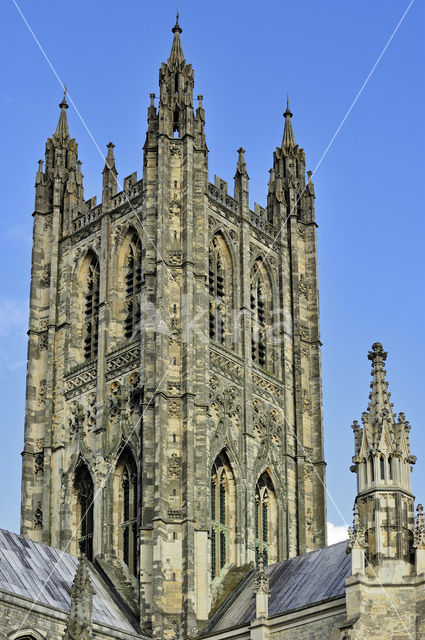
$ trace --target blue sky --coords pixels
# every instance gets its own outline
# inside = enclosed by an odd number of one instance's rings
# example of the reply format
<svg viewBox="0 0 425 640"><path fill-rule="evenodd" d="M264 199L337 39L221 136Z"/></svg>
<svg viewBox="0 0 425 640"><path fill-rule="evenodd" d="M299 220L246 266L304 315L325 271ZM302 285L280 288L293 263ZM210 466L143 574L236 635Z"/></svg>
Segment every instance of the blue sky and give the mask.
<svg viewBox="0 0 425 640"><path fill-rule="evenodd" d="M425 353L424 253L425 240L423 176L425 169L424 2L415 1L315 173L321 312L325 435L328 489L339 510L328 500L328 518L337 526L350 521L356 480L349 470L354 445L350 425L366 409L371 375L366 351L378 339L388 352L387 371L396 411L404 411L412 424L411 443L418 460L413 475L413 487L419 501L425 501L424 357ZM244 146L250 182L250 201L265 205L267 180L274 148L281 142L285 101L289 92L296 140L305 149L308 168L314 170L407 7L408 0L384 0L348 2L307 0L295 3L272 0L263 6L251 0L207 3L181 0L179 4L185 57L195 68L195 94L203 93L211 180L215 173L232 183L238 146ZM38 159L43 157L45 140L56 128L62 88L11 0L0 4L2 26L0 85L2 208L0 267L0 379L2 442L0 468L0 483L4 490L0 506L0 527L19 529L20 461L23 439L26 345L34 180ZM100 148L113 140L120 179L136 170L141 174L149 92L157 91L159 66L169 55L176 2L151 3L141 0L63 3L22 0L17 2ZM86 199L100 193L103 159L72 107L68 111L71 133L78 141L83 168Z"/></svg>

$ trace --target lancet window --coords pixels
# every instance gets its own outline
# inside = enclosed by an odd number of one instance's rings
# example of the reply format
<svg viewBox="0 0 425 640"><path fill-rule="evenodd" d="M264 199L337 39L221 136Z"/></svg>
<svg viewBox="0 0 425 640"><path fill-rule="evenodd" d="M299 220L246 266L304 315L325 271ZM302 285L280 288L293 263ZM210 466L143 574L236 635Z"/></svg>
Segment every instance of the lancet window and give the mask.
<svg viewBox="0 0 425 640"><path fill-rule="evenodd" d="M256 484L255 495L255 537L256 559L257 563L260 555L263 555L264 564L268 564L275 559L274 529L276 520L276 497L270 477L267 473L263 473Z"/></svg>
<svg viewBox="0 0 425 640"><path fill-rule="evenodd" d="M117 530L119 539L118 545L122 559L133 575L137 574L137 472L136 465L130 452L126 451L121 457L117 467L116 480L116 485L119 519Z"/></svg>
<svg viewBox="0 0 425 640"><path fill-rule="evenodd" d="M125 281L126 309L127 314L125 320L125 337L129 340L137 329L140 322L140 300L142 273L141 268L141 242L138 235L134 233L129 244L126 265Z"/></svg>
<svg viewBox="0 0 425 640"><path fill-rule="evenodd" d="M99 285L100 275L99 262L97 256L93 255L89 263L87 275L84 312L85 316L84 321L84 355L86 360L96 357L98 348L98 335L99 313Z"/></svg>
<svg viewBox="0 0 425 640"><path fill-rule="evenodd" d="M250 298L252 321L252 331L251 335L252 353L252 357L253 361L262 367L273 370L272 350L269 338L270 333L272 310L272 295L270 281L268 276L261 264L259 259L254 265L251 271L251 281Z"/></svg>
<svg viewBox="0 0 425 640"><path fill-rule="evenodd" d="M74 486L77 496L77 537L80 554L85 554L88 560L93 561L93 526L94 520L93 516L94 504L94 500L93 481L87 467L81 465L77 470L75 477Z"/></svg>
<svg viewBox="0 0 425 640"><path fill-rule="evenodd" d="M224 451L216 460L213 466L211 478L211 573L213 579L218 577L223 569L231 561L233 541L235 496L234 485L234 480L229 461Z"/></svg>

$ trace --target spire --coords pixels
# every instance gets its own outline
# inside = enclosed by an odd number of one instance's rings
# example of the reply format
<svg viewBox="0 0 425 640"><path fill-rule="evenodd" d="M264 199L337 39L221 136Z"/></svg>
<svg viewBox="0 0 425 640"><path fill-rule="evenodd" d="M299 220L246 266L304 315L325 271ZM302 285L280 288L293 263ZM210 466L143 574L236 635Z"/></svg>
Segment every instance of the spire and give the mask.
<svg viewBox="0 0 425 640"><path fill-rule="evenodd" d="M64 640L88 640L92 638L92 600L95 593L90 579L88 565L86 558L82 555L79 562L70 592L71 598L71 606L64 637Z"/></svg>
<svg viewBox="0 0 425 640"><path fill-rule="evenodd" d="M172 32L174 35L170 56L168 60L168 65L180 65L185 60L183 52L180 37L181 32L182 34L182 29L179 23L179 14L177 10L176 23L172 29Z"/></svg>
<svg viewBox="0 0 425 640"><path fill-rule="evenodd" d="M282 142L282 148L286 150L292 149L297 146L295 140L294 134L292 126L291 119L293 115L289 107L289 96L287 96L287 107L284 113L285 121L283 137Z"/></svg>
<svg viewBox="0 0 425 640"><path fill-rule="evenodd" d="M68 109L68 105L66 99L67 90L65 86L63 98L59 106L61 110L57 127L54 135L59 138L62 143L66 142L69 138L69 133L67 117L66 110Z"/></svg>

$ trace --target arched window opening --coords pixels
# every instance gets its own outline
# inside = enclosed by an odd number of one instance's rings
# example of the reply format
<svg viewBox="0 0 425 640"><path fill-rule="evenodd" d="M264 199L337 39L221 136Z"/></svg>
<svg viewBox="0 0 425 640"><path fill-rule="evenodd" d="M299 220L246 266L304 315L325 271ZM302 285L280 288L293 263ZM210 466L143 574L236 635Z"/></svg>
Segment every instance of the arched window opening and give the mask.
<svg viewBox="0 0 425 640"><path fill-rule="evenodd" d="M84 338L84 354L86 361L97 356L98 346L99 301L99 285L100 275L99 262L97 256L93 255L88 268L88 275L86 284L85 303Z"/></svg>
<svg viewBox="0 0 425 640"><path fill-rule="evenodd" d="M231 561L231 555L233 540L234 517L232 501L234 502L234 481L233 476L228 459L224 451L216 460L213 466L211 480L211 569L212 579L217 578L220 574L221 570Z"/></svg>
<svg viewBox="0 0 425 640"><path fill-rule="evenodd" d="M271 345L267 345L267 330L271 323L272 307L272 298L270 282L266 273L258 260L251 271L251 283L250 300L252 320L251 338L252 350L252 358L259 366L273 370L272 353Z"/></svg>
<svg viewBox="0 0 425 640"><path fill-rule="evenodd" d="M267 473L263 473L256 484L255 495L255 537L256 559L257 565L260 555L263 555L264 564L267 565L272 560L274 561L275 549L274 551L273 528L273 522L275 521L276 507L276 498L273 486L270 477Z"/></svg>
<svg viewBox="0 0 425 640"><path fill-rule="evenodd" d="M209 306L209 328L210 338L222 344L226 344L229 333L230 325L229 319L231 315L232 307L231 272L231 263L227 248L221 234L216 234L210 245L209 256L209 270L208 279L210 303Z"/></svg>
<svg viewBox="0 0 425 640"><path fill-rule="evenodd" d="M118 525L117 529L118 537L118 546L122 560L127 565L129 570L133 575L137 575L137 505L138 501L137 484L137 469L133 457L129 451L124 451L117 466L116 483L118 511Z"/></svg>
<svg viewBox="0 0 425 640"><path fill-rule="evenodd" d="M393 476L392 469L393 459L392 461L392 456L389 456L388 459L388 480L392 480Z"/></svg>
<svg viewBox="0 0 425 640"><path fill-rule="evenodd" d="M88 560L93 561L93 521L94 502L93 481L87 467L81 465L77 470L75 476L74 487L77 494L77 537L80 554L85 554Z"/></svg>
<svg viewBox="0 0 425 640"><path fill-rule="evenodd" d="M370 454L368 462L369 466L369 471L370 481L373 482L374 482L375 478L374 473L374 461L372 455L373 454Z"/></svg>
<svg viewBox="0 0 425 640"><path fill-rule="evenodd" d="M180 125L179 120L179 116L180 116L178 107L176 107L173 114L173 129L174 137L179 137L179 129Z"/></svg>
<svg viewBox="0 0 425 640"><path fill-rule="evenodd" d="M128 251L125 280L126 294L126 303L127 315L125 321L125 338L130 339L138 328L139 326L141 314L140 307L140 299L142 275L141 266L141 243L140 239L136 233L134 233L130 242Z"/></svg>
<svg viewBox="0 0 425 640"><path fill-rule="evenodd" d="M385 480L385 461L383 456L381 456L380 459L380 474L381 480Z"/></svg>

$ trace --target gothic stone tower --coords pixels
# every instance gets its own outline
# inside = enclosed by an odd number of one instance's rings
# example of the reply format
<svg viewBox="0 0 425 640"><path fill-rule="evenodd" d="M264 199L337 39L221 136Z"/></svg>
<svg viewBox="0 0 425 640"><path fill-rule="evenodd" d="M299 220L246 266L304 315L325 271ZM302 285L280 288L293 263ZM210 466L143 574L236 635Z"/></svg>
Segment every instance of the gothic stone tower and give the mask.
<svg viewBox="0 0 425 640"><path fill-rule="evenodd" d="M261 555L269 563L317 548L325 544L325 511L319 320L313 183L305 180L305 155L296 143L287 106L282 144L274 151L267 206L248 207L248 177L243 150L239 148L233 197L222 179L208 182L208 151L204 135L205 115L200 95L196 111L193 105L194 72L184 59L180 38L181 28L176 22L170 58L161 67L159 105L151 93L142 179L131 173L119 191L112 143L108 144L101 205L93 198L84 201L81 168L75 140L69 136L66 99L62 100L58 127L46 145L45 169L41 160L36 178L22 502L22 534L75 553L81 551L100 564L145 627L161 638L174 636L178 627L191 634L207 619L211 607L244 567Z"/></svg>

